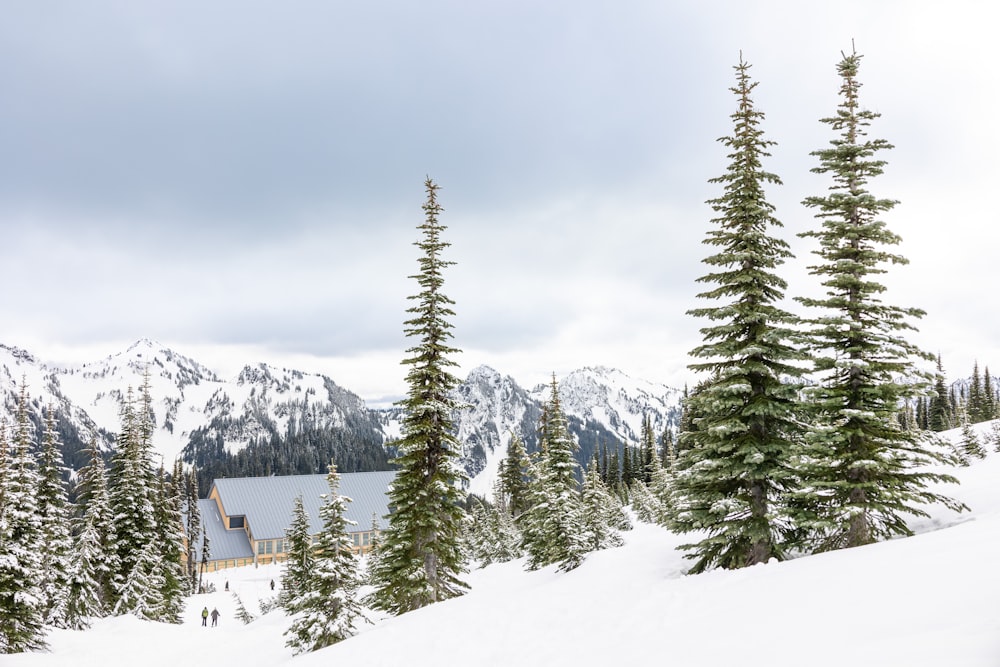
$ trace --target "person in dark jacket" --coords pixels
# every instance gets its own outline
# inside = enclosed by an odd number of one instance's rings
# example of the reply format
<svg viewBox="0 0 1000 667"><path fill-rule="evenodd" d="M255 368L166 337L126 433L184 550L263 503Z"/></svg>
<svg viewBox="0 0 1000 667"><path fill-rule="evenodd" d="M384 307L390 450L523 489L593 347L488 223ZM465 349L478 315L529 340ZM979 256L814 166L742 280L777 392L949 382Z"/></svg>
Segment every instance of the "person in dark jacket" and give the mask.
<svg viewBox="0 0 1000 667"><path fill-rule="evenodd" d="M212 623L212 627L218 626L217 625L220 614L217 608L213 608L211 613Z"/></svg>

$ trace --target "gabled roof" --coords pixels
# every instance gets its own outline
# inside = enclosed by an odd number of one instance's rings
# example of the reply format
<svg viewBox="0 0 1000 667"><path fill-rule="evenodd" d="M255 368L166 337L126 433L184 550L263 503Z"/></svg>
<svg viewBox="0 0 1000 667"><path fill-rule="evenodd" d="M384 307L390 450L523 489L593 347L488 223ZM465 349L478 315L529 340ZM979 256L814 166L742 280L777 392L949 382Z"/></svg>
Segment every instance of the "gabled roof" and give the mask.
<svg viewBox="0 0 1000 667"><path fill-rule="evenodd" d="M290 526L296 498L301 496L310 521L310 532L315 535L323 528L318 512L323 502L323 495L330 493L325 474L307 475L215 479L214 485L227 516L246 516L253 539L258 540L284 538L286 529ZM370 530L374 514L380 531L387 526L386 517L389 513L387 492L396 475L395 470L377 472L341 473L339 493L353 501L346 504L345 518L357 525L348 528L348 532ZM215 558L214 542L209 544Z"/></svg>
<svg viewBox="0 0 1000 667"><path fill-rule="evenodd" d="M202 524L209 540L209 560L223 560L253 558L253 549L244 530L227 530L219 513L217 505L213 499L200 499L198 505ZM202 536L198 537L195 558L200 562L202 554Z"/></svg>

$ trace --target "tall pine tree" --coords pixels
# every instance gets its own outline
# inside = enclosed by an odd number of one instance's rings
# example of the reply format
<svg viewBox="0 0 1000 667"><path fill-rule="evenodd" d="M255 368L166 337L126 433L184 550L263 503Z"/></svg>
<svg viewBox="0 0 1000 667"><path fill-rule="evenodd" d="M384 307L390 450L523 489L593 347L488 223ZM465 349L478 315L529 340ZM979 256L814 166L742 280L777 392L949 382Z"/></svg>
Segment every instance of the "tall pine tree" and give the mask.
<svg viewBox="0 0 1000 667"><path fill-rule="evenodd" d="M811 393L819 426L808 435L808 447L802 461L803 490L794 495L797 522L812 535L811 546L819 550L856 546L899 535L910 535L904 515L927 516L919 504L940 502L959 510L960 504L927 489L928 482L956 481L953 477L928 471L926 465L946 460L926 446L927 435L900 427L896 417L900 405L923 393L927 378L915 368L915 359L934 360L906 340L902 334L915 328L909 321L924 314L918 309L892 306L881 300L886 288L875 279L890 264L906 264L906 258L887 250L901 241L878 217L895 207L895 200L878 198L867 190L868 180L883 173L885 162L875 156L892 146L885 140L867 138L869 124L880 115L860 107L858 72L862 57L853 51L838 63L841 102L835 115L821 120L838 134L829 147L814 152L821 165L812 171L830 176L833 182L826 195L806 198L804 205L816 209L821 228L801 234L818 240L820 263L809 268L827 290L824 298L800 298L801 303L822 312L810 324L820 383Z"/></svg>
<svg viewBox="0 0 1000 667"><path fill-rule="evenodd" d="M7 458L6 423L0 431L0 446L4 451L0 469L0 653L13 653L44 650L47 646L45 639L45 598L43 589L42 554L42 525L37 509L36 494L40 481L32 450L33 427L28 412L28 397L26 383L22 380L18 397L13 438L13 446Z"/></svg>
<svg viewBox="0 0 1000 667"><path fill-rule="evenodd" d="M293 508L292 523L286 531L287 559L282 575L280 592L278 596L278 603L290 616L299 612L301 603L310 589L310 573L313 567L315 556L309 525L309 518L304 507L302 496L297 496Z"/></svg>
<svg viewBox="0 0 1000 667"><path fill-rule="evenodd" d="M115 533L107 483L107 473L96 440L92 440L89 448L90 462L78 472L77 499L83 510L82 516L75 522L76 542L76 561L74 569L75 578L70 595L71 615L78 618L100 617L105 616L110 612L115 597L114 576L117 571L117 551L113 542Z"/></svg>
<svg viewBox="0 0 1000 667"><path fill-rule="evenodd" d="M417 303L406 311L413 316L406 323L405 335L417 341L402 363L408 366L408 397L399 403L404 412L401 440L397 444L399 454L394 462L400 469L388 495L393 509L387 529L381 537L380 554L374 574L377 588L370 601L378 609L399 614L463 594L468 587L460 578L466 567L462 544L463 511L461 481L465 478L458 465L459 446L453 435L452 415L457 406L450 392L459 383L449 369L457 364L449 356L460 351L449 345L453 301L442 292L444 268L452 264L440 256L449 245L440 238L445 227L437 220L443 209L437 202L438 186L429 177L425 183L427 199L423 207L426 219L419 227L423 238L414 244L421 250L420 272L413 276L421 291L410 298Z"/></svg>
<svg viewBox="0 0 1000 667"><path fill-rule="evenodd" d="M80 628L81 619L69 615L69 595L73 578L73 544L70 534L71 509L63 476L65 469L63 462L54 408L50 405L44 415L40 484L37 490L37 510L42 523L42 558L43 594L45 598L45 625L63 628Z"/></svg>
<svg viewBox="0 0 1000 667"><path fill-rule="evenodd" d="M774 272L791 254L787 243L771 235L780 224L764 192L767 184L781 184L777 176L763 169L761 160L774 142L766 140L760 125L765 115L755 107L751 95L757 83L750 79L748 63L741 59L736 69L737 110L732 114L734 134L719 139L730 151L727 173L710 181L723 185L723 195L708 202L718 215L704 242L719 251L703 260L712 270L698 280L713 287L697 296L713 303L689 313L710 321L701 331L705 342L691 353L701 361L690 365L690 369L711 374L685 402L693 428L684 434L679 473L675 482L678 500L676 527L682 531L704 531L704 539L684 547L696 562L691 571L699 572L714 566L738 568L782 557L787 530L778 516L779 497L792 485L789 461L801 433L797 416L797 380L803 371L796 365L804 356L792 342L796 318L776 305L783 299L786 282Z"/></svg>
<svg viewBox="0 0 1000 667"><path fill-rule="evenodd" d="M499 474L500 492L510 515L516 520L524 513L528 506L528 471L530 464L522 439L518 434L512 433L507 447L506 456L502 464Z"/></svg>
<svg viewBox="0 0 1000 667"><path fill-rule="evenodd" d="M946 386L942 360L940 354L936 358L936 372L934 378L933 392L930 397L930 401L928 409L928 425L930 430L938 432L953 428L955 421L948 390Z"/></svg>
<svg viewBox="0 0 1000 667"><path fill-rule="evenodd" d="M329 491L320 510L323 527L316 540L312 566L308 571L308 583L305 591L299 591L294 607L296 611L293 621L286 633L288 637L286 644L297 653L317 650L341 641L354 634L356 622L364 618L357 598L359 562L352 549L352 541L347 532L349 522L344 516L349 499L339 494L340 478L332 462L327 477Z"/></svg>
<svg viewBox="0 0 1000 667"><path fill-rule="evenodd" d="M535 569L558 562L560 570L569 570L578 566L589 549L583 525L583 507L578 488L577 477L580 469L575 457L577 446L568 430L568 424L560 402L556 380L553 374L550 397L545 410L540 457L531 481L531 503L522 520L522 537L528 557L528 568Z"/></svg>

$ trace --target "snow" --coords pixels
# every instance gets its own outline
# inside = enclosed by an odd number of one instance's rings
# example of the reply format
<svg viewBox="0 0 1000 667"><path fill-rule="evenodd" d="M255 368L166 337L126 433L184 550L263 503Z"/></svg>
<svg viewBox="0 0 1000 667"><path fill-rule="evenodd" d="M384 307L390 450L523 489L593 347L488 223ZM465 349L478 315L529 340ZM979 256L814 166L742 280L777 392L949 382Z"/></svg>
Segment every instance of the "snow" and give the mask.
<svg viewBox="0 0 1000 667"><path fill-rule="evenodd" d="M223 590L226 580L252 611L258 599L270 597L269 579L280 580L278 567L243 568L209 575L220 591L190 598L183 624L174 626L143 622L130 617L101 620L89 632L51 631L51 653L2 656L3 667L112 667L245 664L254 666L356 664L374 667L531 666L659 663L702 667L811 666L994 667L1000 663L1000 572L995 557L1000 525L1000 454L991 452L986 460L950 471L963 482L938 489L970 505L971 513L956 514L940 506L930 507L931 517L911 523L921 534L874 545L738 570L685 575L686 562L676 547L690 539L638 521L623 547L591 554L578 569L563 574L551 568L526 573L522 561L489 566L466 575L472 590L464 596L394 618L378 618L353 638L322 651L293 658L281 635L289 621L279 612L272 612L245 626L234 618L235 600ZM201 628L199 614L204 605L222 612L219 627ZM976 426L982 435L992 432L989 424Z"/></svg>

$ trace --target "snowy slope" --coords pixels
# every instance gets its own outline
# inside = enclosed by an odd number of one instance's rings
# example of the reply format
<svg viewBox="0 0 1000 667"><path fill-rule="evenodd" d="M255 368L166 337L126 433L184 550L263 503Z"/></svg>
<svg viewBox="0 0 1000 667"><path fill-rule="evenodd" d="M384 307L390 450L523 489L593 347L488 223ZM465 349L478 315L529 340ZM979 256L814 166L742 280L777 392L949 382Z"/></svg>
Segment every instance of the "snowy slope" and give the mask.
<svg viewBox="0 0 1000 667"><path fill-rule="evenodd" d="M182 626L166 626L123 618L102 621L90 632L54 631L50 637L52 653L2 656L3 667L111 667L244 664L264 667L360 664L375 667L509 667L667 664L688 667L995 667L1000 664L1000 572L995 558L1000 528L1000 454L990 453L988 459L953 471L963 484L945 491L968 504L973 511L959 515L941 507L931 508L932 519L919 523L927 532L905 539L745 569L685 576L686 562L675 547L684 540L654 526L639 524L623 547L593 554L575 571L560 574L552 568L526 573L521 562L494 565L467 575L472 591L463 597L363 627L359 635L320 652L293 658L281 635L288 621L276 611L244 627L233 619L234 599L223 592L192 597ZM270 595L267 583L278 570L261 567L211 575L221 591L226 580L246 601ZM219 628L201 628L197 615L203 606L218 607L224 616ZM979 433L990 434L992 425L978 425Z"/></svg>

